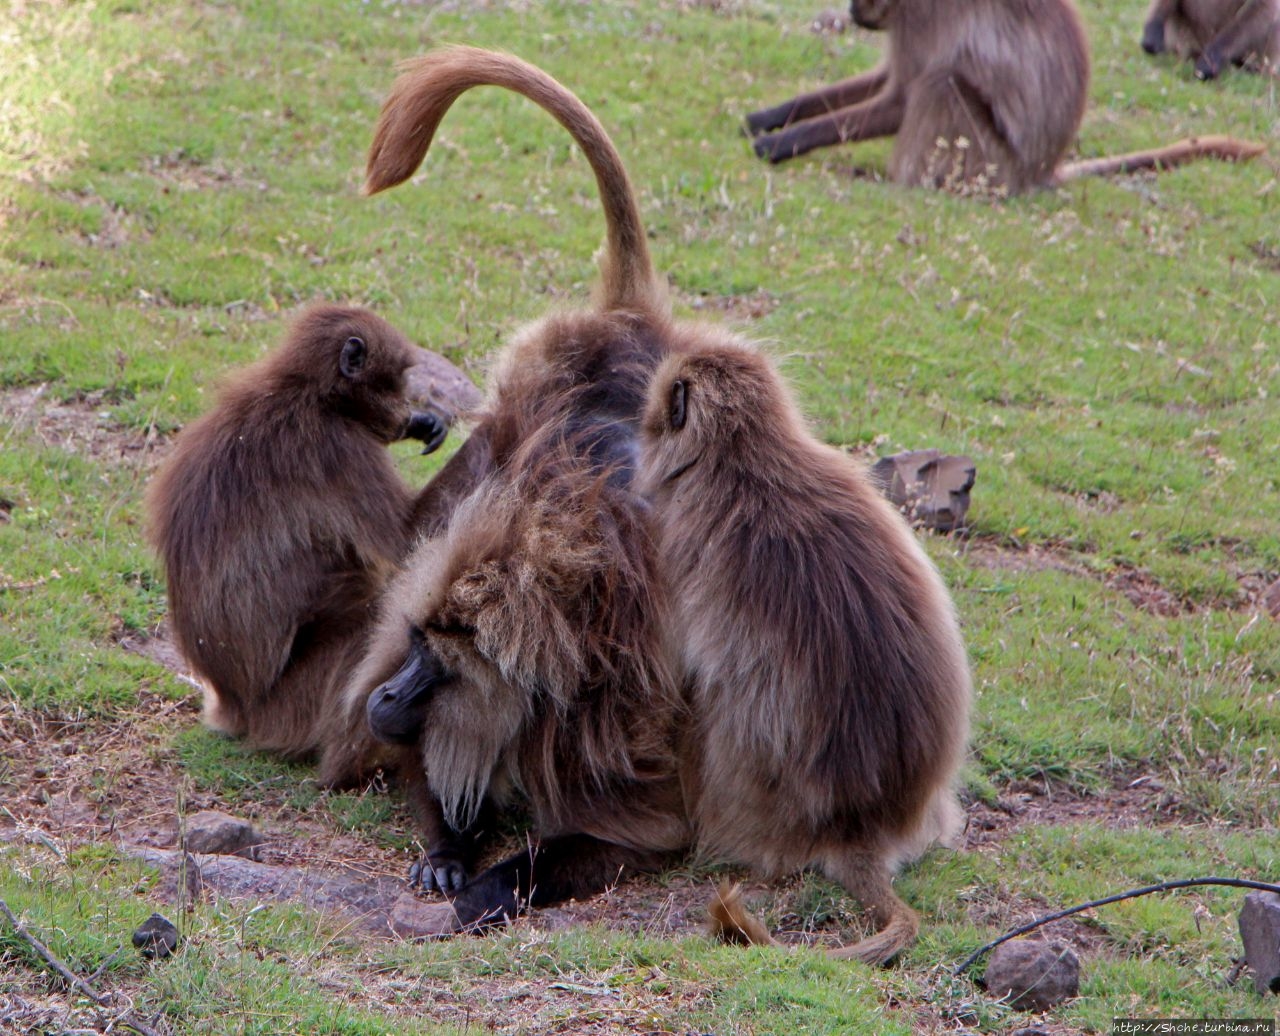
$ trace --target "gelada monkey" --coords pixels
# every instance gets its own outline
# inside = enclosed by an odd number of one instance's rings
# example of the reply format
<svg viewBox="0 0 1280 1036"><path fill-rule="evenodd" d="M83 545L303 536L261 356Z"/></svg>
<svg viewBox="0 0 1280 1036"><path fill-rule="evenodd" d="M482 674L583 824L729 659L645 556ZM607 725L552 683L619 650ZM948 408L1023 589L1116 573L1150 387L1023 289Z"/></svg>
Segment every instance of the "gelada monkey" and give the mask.
<svg viewBox="0 0 1280 1036"><path fill-rule="evenodd" d="M639 482L654 507L658 554L681 639L682 671L697 724L685 778L700 849L771 876L817 868L861 900L878 928L874 935L835 954L883 964L915 938L919 919L892 889L893 872L930 845L956 835L961 815L953 786L966 749L971 687L956 616L941 578L903 519L848 456L818 441L806 428L780 376L762 353L728 336L667 358L653 380L642 427ZM722 936L761 941L760 928L744 915L734 893L722 893L711 914Z"/></svg>
<svg viewBox="0 0 1280 1036"><path fill-rule="evenodd" d="M306 755L328 740L341 686L361 656L377 596L410 546L414 497L399 476L385 447L405 435L426 439L429 450L440 444L447 427L433 416L413 413L403 390L406 371L420 352L386 321L363 309L321 305L304 312L280 347L227 382L214 408L186 427L148 490L149 535L166 571L170 620L179 648L204 685L204 716L210 727L287 756Z"/></svg>
<svg viewBox="0 0 1280 1036"><path fill-rule="evenodd" d="M424 832L425 858L413 874L419 884L456 893L441 928L455 930L535 904L598 890L626 869L652 869L689 843L671 744L679 698L670 674L646 508L631 488L636 434L648 379L676 335L665 294L652 268L642 223L625 170L603 127L578 99L543 72L505 55L459 46L408 64L385 104L370 153L366 188L371 194L407 179L423 160L439 122L457 97L475 85L499 85L529 97L559 119L582 149L596 177L607 228L601 280L592 305L553 314L519 331L498 364L468 441L436 480L453 477L449 504L385 597L383 619L347 695L348 716L366 716L379 737L417 754L414 769L426 780L421 795L443 805L444 832ZM504 799L513 786L524 790L540 845L467 881L473 850L470 834L488 801Z"/></svg>
<svg viewBox="0 0 1280 1036"><path fill-rule="evenodd" d="M1232 65L1280 76L1280 0L1154 0L1149 9L1142 36L1142 47L1148 54L1160 54L1168 50L1185 59L1194 59L1197 78L1215 79L1225 67Z"/></svg>
<svg viewBox="0 0 1280 1036"><path fill-rule="evenodd" d="M888 176L898 184L1015 194L1081 177L1168 168L1202 156L1242 161L1262 153L1261 146L1227 137L1189 138L1166 147L1103 158L1064 163L1063 158L1077 136L1086 105L1089 74L1089 48L1077 13L1070 0L851 0L851 16L861 27L888 31L887 57L877 69L747 116L757 155L776 163L821 147L894 135Z"/></svg>

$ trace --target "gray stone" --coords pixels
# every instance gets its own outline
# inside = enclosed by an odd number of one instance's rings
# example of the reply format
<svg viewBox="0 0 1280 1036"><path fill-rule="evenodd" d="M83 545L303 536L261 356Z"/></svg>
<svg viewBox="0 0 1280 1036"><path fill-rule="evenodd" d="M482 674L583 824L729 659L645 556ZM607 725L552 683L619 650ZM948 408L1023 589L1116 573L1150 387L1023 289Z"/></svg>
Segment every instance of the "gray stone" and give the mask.
<svg viewBox="0 0 1280 1036"><path fill-rule="evenodd" d="M992 954L983 981L990 996L1008 1000L1013 1007L1024 1010L1044 1011L1065 1000L1079 994L1079 961L1074 952L1063 943L1031 939L1022 939L1001 944Z"/></svg>
<svg viewBox="0 0 1280 1036"><path fill-rule="evenodd" d="M1280 894L1258 891L1247 894L1238 921L1247 963L1253 972L1255 987L1260 994L1280 993Z"/></svg>
<svg viewBox="0 0 1280 1036"><path fill-rule="evenodd" d="M196 854L237 855L254 858L256 847L266 841L249 822L215 811L203 811L186 818L182 848Z"/></svg>

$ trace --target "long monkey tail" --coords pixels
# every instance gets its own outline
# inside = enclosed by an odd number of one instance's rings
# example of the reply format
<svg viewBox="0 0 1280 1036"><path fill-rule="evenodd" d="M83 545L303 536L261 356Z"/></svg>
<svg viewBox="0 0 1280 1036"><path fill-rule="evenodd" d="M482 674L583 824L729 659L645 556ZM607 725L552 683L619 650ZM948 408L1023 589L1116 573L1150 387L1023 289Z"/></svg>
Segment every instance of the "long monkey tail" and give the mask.
<svg viewBox="0 0 1280 1036"><path fill-rule="evenodd" d="M465 46L451 46L404 63L379 116L367 162L364 192L371 195L403 182L420 167L444 114L463 92L480 85L500 86L529 98L556 118L583 151L596 177L607 227L607 251L602 263L602 286L598 298L603 309L650 310L662 296L654 273L643 226L629 178L614 145L598 119L573 93L541 70L511 55Z"/></svg>
<svg viewBox="0 0 1280 1036"><path fill-rule="evenodd" d="M1214 158L1227 161L1247 161L1265 152L1266 146L1226 136L1189 137L1165 147L1067 163L1058 168L1053 179L1054 185L1085 176L1123 174L1149 169L1164 170L1201 158Z"/></svg>

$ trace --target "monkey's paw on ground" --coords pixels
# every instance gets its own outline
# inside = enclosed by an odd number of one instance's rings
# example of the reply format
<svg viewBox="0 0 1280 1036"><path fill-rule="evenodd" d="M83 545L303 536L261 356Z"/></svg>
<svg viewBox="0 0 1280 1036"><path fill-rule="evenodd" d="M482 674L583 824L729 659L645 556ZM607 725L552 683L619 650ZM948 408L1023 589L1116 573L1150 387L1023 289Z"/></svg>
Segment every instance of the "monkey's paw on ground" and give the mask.
<svg viewBox="0 0 1280 1036"><path fill-rule="evenodd" d="M870 470L873 480L894 505L904 510L912 521L939 532L950 532L964 527L977 469L968 456L941 454L936 448L905 452L881 458Z"/></svg>

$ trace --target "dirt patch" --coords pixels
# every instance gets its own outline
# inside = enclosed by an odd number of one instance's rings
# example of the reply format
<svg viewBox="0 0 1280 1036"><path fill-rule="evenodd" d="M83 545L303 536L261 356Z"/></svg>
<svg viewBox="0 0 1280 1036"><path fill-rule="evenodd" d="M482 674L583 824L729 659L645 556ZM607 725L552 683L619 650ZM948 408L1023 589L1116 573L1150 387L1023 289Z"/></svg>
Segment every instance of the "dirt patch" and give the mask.
<svg viewBox="0 0 1280 1036"><path fill-rule="evenodd" d="M47 449L59 449L110 466L144 468L155 461L155 453L163 441L152 430L142 433L121 424L111 415L109 394L103 390L78 394L66 400L54 399L47 384L0 390L0 427L5 428L0 438L0 448L6 446L14 433L28 436Z"/></svg>
<svg viewBox="0 0 1280 1036"><path fill-rule="evenodd" d="M165 185L166 194L170 188L182 191L210 190L221 187L250 188L266 191L269 187L265 181L254 181L218 163L206 164L196 159L183 150L179 150L149 159L147 163L148 170L155 179Z"/></svg>
<svg viewBox="0 0 1280 1036"><path fill-rule="evenodd" d="M1206 602L1199 602L1166 588L1151 574L1133 566L1115 563L1107 571L1085 563L1079 554L1053 544L1013 544L990 537L974 537L959 540L958 552L967 562L993 570L1015 572L1060 571L1079 578L1099 581L1128 600L1135 608L1157 616L1168 617L1222 610L1265 613L1280 619L1280 579L1276 574L1235 568L1234 576L1238 589L1234 597Z"/></svg>
<svg viewBox="0 0 1280 1036"><path fill-rule="evenodd" d="M1021 829L1080 824L1091 824L1114 830L1132 830L1160 825L1175 825L1183 819L1179 801L1157 778L1147 775L1116 777L1109 788L1093 793L1080 792L1051 782L1023 780L1011 782L993 803L974 801L967 806L964 849L974 851L986 851L996 849L1012 834Z"/></svg>
<svg viewBox="0 0 1280 1036"><path fill-rule="evenodd" d="M761 288L748 293L719 295L705 294L695 295L680 293L681 300L697 313L709 311L723 313L733 321L743 323L761 319L775 310L780 302L779 297Z"/></svg>

